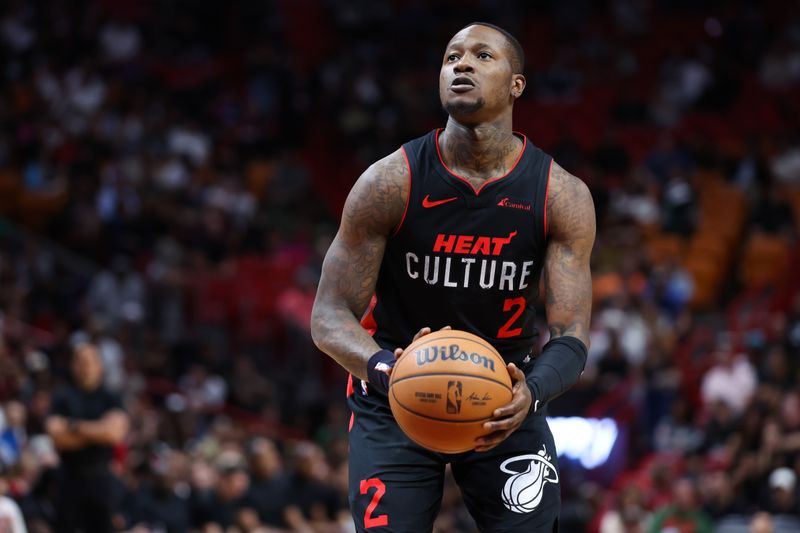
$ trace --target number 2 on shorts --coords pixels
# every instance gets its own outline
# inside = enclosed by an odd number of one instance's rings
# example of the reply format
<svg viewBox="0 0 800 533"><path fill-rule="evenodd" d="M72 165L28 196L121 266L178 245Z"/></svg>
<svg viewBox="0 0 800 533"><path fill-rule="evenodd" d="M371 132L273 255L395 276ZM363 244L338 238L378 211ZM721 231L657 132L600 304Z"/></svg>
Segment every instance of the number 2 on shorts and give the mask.
<svg viewBox="0 0 800 533"><path fill-rule="evenodd" d="M386 490L385 484L379 478L372 478L360 481L360 495L366 495L371 487L375 489L370 503L366 509L364 517L364 527L368 528L388 525L388 515L384 514L377 516L372 516L372 514Z"/></svg>

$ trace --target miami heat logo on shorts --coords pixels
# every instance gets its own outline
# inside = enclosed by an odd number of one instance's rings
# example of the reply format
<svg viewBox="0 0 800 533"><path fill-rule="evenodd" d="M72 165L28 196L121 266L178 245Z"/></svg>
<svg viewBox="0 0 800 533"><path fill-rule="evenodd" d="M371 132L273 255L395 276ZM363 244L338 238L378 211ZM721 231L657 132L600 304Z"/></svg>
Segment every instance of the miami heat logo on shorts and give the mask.
<svg viewBox="0 0 800 533"><path fill-rule="evenodd" d="M547 455L546 448L542 444L542 449L536 454L530 454L513 457L506 460L500 466L501 471L512 475L505 483L502 493L502 500L504 504L510 511L518 513L528 513L534 511L542 501L545 483L559 483L558 473L554 465L550 462L551 456Z"/></svg>

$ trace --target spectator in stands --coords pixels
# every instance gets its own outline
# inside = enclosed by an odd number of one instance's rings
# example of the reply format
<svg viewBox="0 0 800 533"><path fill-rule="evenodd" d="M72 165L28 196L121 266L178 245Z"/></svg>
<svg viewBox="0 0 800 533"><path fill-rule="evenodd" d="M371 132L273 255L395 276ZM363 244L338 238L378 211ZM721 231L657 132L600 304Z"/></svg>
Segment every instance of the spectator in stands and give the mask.
<svg viewBox="0 0 800 533"><path fill-rule="evenodd" d="M672 172L677 169L682 172L688 172L692 165L692 161L688 151L678 145L672 134L666 132L661 134L656 145L653 149L646 157L644 161L644 166L656 179L662 185L667 182Z"/></svg>
<svg viewBox="0 0 800 533"><path fill-rule="evenodd" d="M5 342L0 341L0 400L10 400L17 397L21 388L24 377L24 372L18 363L9 353Z"/></svg>
<svg viewBox="0 0 800 533"><path fill-rule="evenodd" d="M673 400L671 413L660 422L656 427L654 438L654 446L656 450L663 452L691 453L700 449L703 441L704 435L701 429L697 427L694 418L694 412L689 401L683 398L679 397Z"/></svg>
<svg viewBox="0 0 800 533"><path fill-rule="evenodd" d="M312 524L316 524L320 527L330 527L338 521L338 515L341 509L341 502L335 490L327 483L329 468L319 447L311 442L304 441L293 444L289 453L289 461L290 469L287 487L288 505L284 514L286 523L292 528L297 529L305 528Z"/></svg>
<svg viewBox="0 0 800 533"><path fill-rule="evenodd" d="M261 522L267 525L278 527L282 526L284 522L284 511L288 497L287 490L288 479L283 469L281 456L274 442L266 438L260 437L251 442L249 449L251 480L248 497L254 504Z"/></svg>
<svg viewBox="0 0 800 533"><path fill-rule="evenodd" d="M612 330L610 336L611 340L608 349L598 363L597 368L598 373L597 380L599 387L604 391L608 391L617 387L620 383L626 379L630 365L623 352L619 339L618 334Z"/></svg>
<svg viewBox="0 0 800 533"><path fill-rule="evenodd" d="M246 463L243 456L237 451L231 450L225 450L216 458L216 481L213 489L195 502L195 507L193 511L193 520L195 527L206 528L213 526L221 527L223 531L235 524L240 511L246 508L255 509L255 503L250 501L247 497L250 481Z"/></svg>
<svg viewBox="0 0 800 533"><path fill-rule="evenodd" d="M646 524L649 520L649 515L646 510L643 493L639 488L633 485L627 485L618 495L616 505L611 509L605 512L601 520L599 528L599 533L644 533Z"/></svg>
<svg viewBox="0 0 800 533"><path fill-rule="evenodd" d="M769 497L767 510L776 515L793 515L800 518L800 507L798 507L797 488L797 476L793 469L786 467L781 467L771 472L768 479Z"/></svg>
<svg viewBox="0 0 800 533"><path fill-rule="evenodd" d="M699 507L697 500L696 487L693 481L687 478L679 479L674 488L674 503L656 510L648 531L652 533L666 533L674 531L697 533L712 533L712 526L708 517Z"/></svg>
<svg viewBox="0 0 800 533"><path fill-rule="evenodd" d="M717 343L714 355L717 363L707 371L703 377L701 388L701 393L704 404L708 407L718 400L724 402L736 414L741 413L747 405L755 390L757 382L757 377L754 369L744 354L736 352L730 340L728 335L722 335Z"/></svg>
<svg viewBox="0 0 800 533"><path fill-rule="evenodd" d="M0 527L4 533L27 533L27 529L23 517L21 510L15 500L6 495L8 488L5 479L0 478Z"/></svg>
<svg viewBox="0 0 800 533"><path fill-rule="evenodd" d="M55 395L50 416L46 419L46 428L61 455L61 464L57 508L57 530L67 532L83 529L88 533L109 531L111 527L111 517L117 503L114 498L116 481L111 471L112 448L123 441L128 431L129 420L123 409L121 398L105 389L102 384L103 372L102 362L96 347L88 342L74 346L71 362L73 384L65 387Z"/></svg>
<svg viewBox="0 0 800 533"><path fill-rule="evenodd" d="M110 269L100 272L93 280L88 297L90 312L97 320L108 322L115 327L128 323L138 323L145 319L145 288L142 278L132 267L130 259L121 255L115 256Z"/></svg>
<svg viewBox="0 0 800 533"><path fill-rule="evenodd" d="M188 463L186 456L179 452L159 453L146 470L152 470L151 475L142 477L140 486L133 488L127 496L128 526L134 530L138 527L144 527L154 530L162 529L171 532L186 532L190 525L189 488L184 481L187 475ZM137 473L142 474L141 469Z"/></svg>
<svg viewBox="0 0 800 533"><path fill-rule="evenodd" d="M790 308L786 316L786 324L784 328L784 332L782 341L788 353L795 354L800 352L800 291L794 297ZM792 365L796 368L797 364Z"/></svg>
<svg viewBox="0 0 800 533"><path fill-rule="evenodd" d="M179 385L182 391L185 395L192 409L201 413L207 413L214 412L222 407L227 395L228 385L221 376L209 373L205 365L199 364L195 364L189 370L179 381Z"/></svg>
<svg viewBox="0 0 800 533"><path fill-rule="evenodd" d="M768 188L759 195L759 200L753 208L751 219L751 223L755 230L771 234L777 234L792 235L794 230L793 215L792 209L781 189L773 186Z"/></svg>
<svg viewBox="0 0 800 533"><path fill-rule="evenodd" d="M614 131L610 129L595 149L593 156L593 166L610 178L616 180L623 176L627 173L630 163L628 151L619 142Z"/></svg>
<svg viewBox="0 0 800 533"><path fill-rule="evenodd" d="M800 181L800 139L795 139L789 140L785 140L780 150L771 157L770 162L770 168L777 181L789 185L797 185Z"/></svg>
<svg viewBox="0 0 800 533"><path fill-rule="evenodd" d="M2 413L3 417L0 426L3 430L0 430L0 465L7 467L16 463L20 459L21 454L27 443L26 420L26 409L24 405L17 401L10 401L3 406Z"/></svg>
<svg viewBox="0 0 800 533"><path fill-rule="evenodd" d="M701 494L704 504L703 508L707 515L712 519L717 521L727 516L739 514L741 511L741 502L736 502L736 493L729 473L725 470L721 468L717 470L709 473L699 480Z"/></svg>
<svg viewBox="0 0 800 533"><path fill-rule="evenodd" d="M762 512L754 514L750 522L750 533L776 533L774 527L772 519L768 512Z"/></svg>
<svg viewBox="0 0 800 533"><path fill-rule="evenodd" d="M793 370L793 365L789 360L783 346L777 344L769 346L759 371L759 382L765 386L773 387L780 391L789 391L794 384L795 380L795 373Z"/></svg>
<svg viewBox="0 0 800 533"><path fill-rule="evenodd" d="M687 236L693 232L696 226L696 214L695 209L696 203L695 192L683 173L676 169L672 169L668 180L664 186L662 201L663 216L662 221L662 229L667 232Z"/></svg>

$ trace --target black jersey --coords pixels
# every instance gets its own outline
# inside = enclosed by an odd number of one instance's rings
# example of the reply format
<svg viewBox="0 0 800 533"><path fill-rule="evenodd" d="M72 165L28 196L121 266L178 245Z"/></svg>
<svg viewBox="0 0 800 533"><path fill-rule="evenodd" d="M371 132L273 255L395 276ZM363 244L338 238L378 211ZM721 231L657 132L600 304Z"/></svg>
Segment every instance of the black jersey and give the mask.
<svg viewBox="0 0 800 533"><path fill-rule="evenodd" d="M439 129L402 146L410 171L410 190L405 214L395 233L388 239L372 303L362 323L374 332L374 339L384 348L405 347L421 327L428 326L435 330L447 325L476 334L491 343L508 362L522 363L535 346L538 334L534 324L534 309L546 247L547 227L545 206L552 158L533 145L522 135L523 148L517 161L506 175L486 182L477 190L465 179L450 171L442 159L438 147Z"/></svg>

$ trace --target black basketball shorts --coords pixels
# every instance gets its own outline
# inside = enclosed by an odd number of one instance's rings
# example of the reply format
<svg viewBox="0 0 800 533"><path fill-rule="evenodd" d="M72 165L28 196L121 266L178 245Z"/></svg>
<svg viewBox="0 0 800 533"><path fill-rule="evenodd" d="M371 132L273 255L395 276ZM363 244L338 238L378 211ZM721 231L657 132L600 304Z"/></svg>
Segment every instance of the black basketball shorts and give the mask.
<svg viewBox="0 0 800 533"><path fill-rule="evenodd" d="M556 451L552 434L544 416L537 414L529 416L520 428L498 446L486 452L467 452L459 454L443 454L430 451L415 444L404 434L395 421L386 398L357 386L347 399L353 415L349 437L349 502L356 528L360 532L429 533L440 507L443 489L445 465L450 462L454 478L460 487L466 506L482 532L498 532L550 533L556 531L560 506L560 490Z"/></svg>

